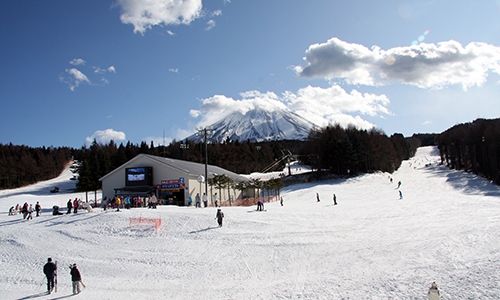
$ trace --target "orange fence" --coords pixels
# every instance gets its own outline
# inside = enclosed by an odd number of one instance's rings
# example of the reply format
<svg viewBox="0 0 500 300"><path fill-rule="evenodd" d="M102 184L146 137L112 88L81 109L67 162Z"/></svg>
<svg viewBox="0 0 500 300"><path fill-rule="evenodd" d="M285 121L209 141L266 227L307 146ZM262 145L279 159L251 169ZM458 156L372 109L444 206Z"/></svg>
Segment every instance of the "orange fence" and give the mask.
<svg viewBox="0 0 500 300"><path fill-rule="evenodd" d="M144 218L141 216L138 218L130 218L130 228L132 225L139 224L139 225L142 224L154 225L155 227L156 232L158 232L158 228L160 227L162 223L161 218Z"/></svg>

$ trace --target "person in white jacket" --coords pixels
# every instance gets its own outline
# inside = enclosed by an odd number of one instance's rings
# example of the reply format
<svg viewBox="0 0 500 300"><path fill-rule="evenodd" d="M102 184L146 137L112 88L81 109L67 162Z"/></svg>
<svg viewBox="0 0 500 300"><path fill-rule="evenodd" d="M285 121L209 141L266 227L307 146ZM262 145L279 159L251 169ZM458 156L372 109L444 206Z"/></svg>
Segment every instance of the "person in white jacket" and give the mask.
<svg viewBox="0 0 500 300"><path fill-rule="evenodd" d="M204 207L207 207L208 205L208 198L206 194L207 193L203 193L202 200L204 204Z"/></svg>
<svg viewBox="0 0 500 300"><path fill-rule="evenodd" d="M216 192L212 197L212 202L214 203L215 207L216 207L220 206L218 204L218 196Z"/></svg>

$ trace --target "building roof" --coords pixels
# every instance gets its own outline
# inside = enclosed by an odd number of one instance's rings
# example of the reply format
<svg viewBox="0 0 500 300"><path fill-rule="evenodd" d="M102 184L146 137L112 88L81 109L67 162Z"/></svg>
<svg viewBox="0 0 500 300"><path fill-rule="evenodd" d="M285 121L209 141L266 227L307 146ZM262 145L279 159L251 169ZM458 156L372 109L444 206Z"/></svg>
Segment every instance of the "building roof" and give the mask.
<svg viewBox="0 0 500 300"><path fill-rule="evenodd" d="M196 176L203 175L204 177L205 171L205 165L203 164L188 161L180 160L157 156L145 154L140 154L138 155L121 166L115 169L98 180L102 181L109 176L122 169L134 161L141 157L144 157L152 161L157 164L163 165L182 172L186 173L187 175ZM224 169L217 166L209 165L207 166L208 178L210 178L214 175L221 175L223 174L238 182L245 181L249 181L246 177Z"/></svg>

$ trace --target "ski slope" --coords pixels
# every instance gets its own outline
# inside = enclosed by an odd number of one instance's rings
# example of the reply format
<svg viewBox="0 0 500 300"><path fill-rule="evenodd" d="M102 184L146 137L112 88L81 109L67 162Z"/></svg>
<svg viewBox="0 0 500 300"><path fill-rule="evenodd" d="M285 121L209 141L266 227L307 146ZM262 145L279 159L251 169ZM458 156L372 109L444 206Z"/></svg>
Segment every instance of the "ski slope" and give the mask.
<svg viewBox="0 0 500 300"><path fill-rule="evenodd" d="M67 199L86 198L82 193L71 193L71 175L64 173L56 179L24 188L0 192L0 254L1 260L0 299L61 299L72 295L68 264L78 264L86 288L74 299L426 299L428 286L435 280L441 292L441 299L500 299L500 188L474 175L451 170L439 164L439 157L436 147L418 148L416 156L407 161L394 174L375 173L342 180L306 183L283 188L284 207L278 203L265 203L265 212L256 212L254 207L222 207L225 216L223 228L217 227L214 208L160 206L157 210L139 209L86 213L52 216L50 207L55 204L65 207ZM59 292L45 296L45 278L41 270L48 256L59 262ZM25 222L20 215L8 216L8 207L26 202L34 204L38 200L45 209L41 216ZM138 216L162 219L163 224L157 234L151 225L129 226L129 218ZM62 193L51 194L47 191L55 185L62 187ZM398 180L402 182L401 189L404 199L400 200L397 185ZM334 206L332 198L335 192L338 204ZM320 195L321 202L316 202L316 193Z"/></svg>

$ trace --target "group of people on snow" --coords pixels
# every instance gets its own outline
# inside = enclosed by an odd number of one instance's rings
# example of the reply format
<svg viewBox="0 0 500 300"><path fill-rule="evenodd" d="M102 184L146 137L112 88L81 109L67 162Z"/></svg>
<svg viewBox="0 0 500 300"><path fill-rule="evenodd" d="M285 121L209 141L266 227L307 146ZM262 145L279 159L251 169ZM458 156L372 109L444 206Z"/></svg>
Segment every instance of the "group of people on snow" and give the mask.
<svg viewBox="0 0 500 300"><path fill-rule="evenodd" d="M43 273L45 274L47 281L47 293L50 294L53 292L56 287L57 283L57 264L52 261L52 258L49 257L46 263L43 268ZM77 294L81 292L80 285L81 284L83 285L81 276L76 264L69 264L71 279L72 282L73 294Z"/></svg>
<svg viewBox="0 0 500 300"><path fill-rule="evenodd" d="M28 220L30 220L34 217L32 216L33 212L36 212L36 217L40 216L41 212L41 206L39 202L38 201L33 208L33 204L28 204L26 201L22 206L18 204L14 207L14 206L10 207L8 215L14 215L21 214L23 215L23 219Z"/></svg>
<svg viewBox="0 0 500 300"><path fill-rule="evenodd" d="M336 194L333 194L333 204L336 205L337 205L337 198ZM316 193L316 201L319 202L320 202L320 198L319 193ZM281 202L282 207L283 205ZM282 202L282 200L280 201Z"/></svg>

